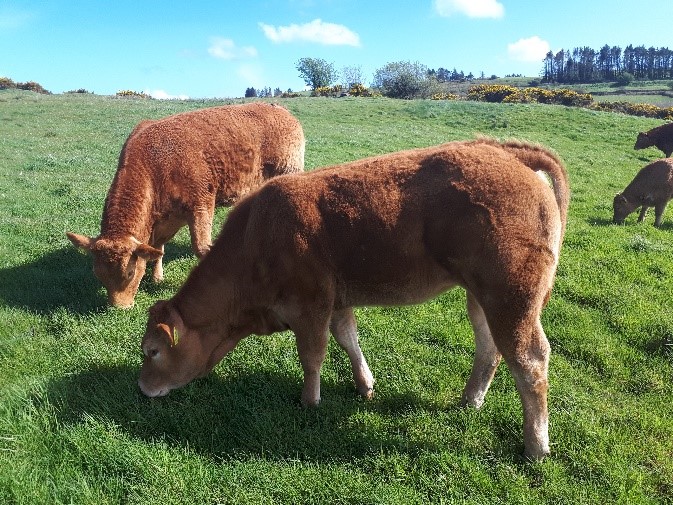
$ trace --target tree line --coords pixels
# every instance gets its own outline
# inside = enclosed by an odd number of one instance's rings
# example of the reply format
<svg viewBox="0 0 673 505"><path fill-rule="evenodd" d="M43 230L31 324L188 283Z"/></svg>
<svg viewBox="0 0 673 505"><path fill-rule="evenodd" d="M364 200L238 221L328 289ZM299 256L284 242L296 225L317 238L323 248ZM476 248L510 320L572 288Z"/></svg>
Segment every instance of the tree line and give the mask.
<svg viewBox="0 0 673 505"><path fill-rule="evenodd" d="M589 47L578 47L571 50L560 50L555 54L549 51L545 57L542 78L544 82L571 83L582 83L616 81L625 76L640 79L659 80L673 78L673 51L665 47L660 48L628 45L624 50L617 46L604 45L599 51L595 50Z"/></svg>

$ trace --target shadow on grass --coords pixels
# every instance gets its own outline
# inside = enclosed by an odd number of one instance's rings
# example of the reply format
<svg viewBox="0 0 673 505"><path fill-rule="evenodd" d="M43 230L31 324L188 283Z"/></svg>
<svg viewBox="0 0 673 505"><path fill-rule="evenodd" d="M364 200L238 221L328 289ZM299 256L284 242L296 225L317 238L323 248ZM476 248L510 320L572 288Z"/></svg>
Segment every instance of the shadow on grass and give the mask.
<svg viewBox="0 0 673 505"><path fill-rule="evenodd" d="M294 378L274 372L244 373L229 379L213 374L172 392L167 397L150 399L142 395L136 383L139 370L128 367L94 369L54 380L47 387L47 401L56 407L59 423L76 425L92 421L113 424L131 436L149 443L160 442L189 449L210 458L236 458L251 456L283 460L297 458L320 461L347 462L383 451L393 451L415 455L427 451L442 450L433 444L413 442L399 433L405 433L405 415L412 410L437 411L440 407L425 403L415 396L405 394L383 401L375 399L367 402L357 397L354 390L343 385L323 384L323 401L319 408L303 408L299 402L301 384Z"/></svg>
<svg viewBox="0 0 673 505"><path fill-rule="evenodd" d="M105 290L93 274L91 257L87 254L79 251L73 247L66 247L44 255L34 262L0 269L0 299L8 306L27 309L40 314L47 314L59 308L63 308L74 313L83 314L99 310L107 305ZM165 263L169 265L172 259L192 254L189 247L169 243L166 247ZM149 268L140 289L150 287L146 280L150 277Z"/></svg>

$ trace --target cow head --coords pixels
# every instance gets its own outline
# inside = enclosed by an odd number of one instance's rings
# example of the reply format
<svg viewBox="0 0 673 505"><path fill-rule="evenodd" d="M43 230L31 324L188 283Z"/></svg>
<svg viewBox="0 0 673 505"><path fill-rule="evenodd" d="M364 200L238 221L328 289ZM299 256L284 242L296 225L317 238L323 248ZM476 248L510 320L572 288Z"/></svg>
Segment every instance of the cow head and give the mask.
<svg viewBox="0 0 673 505"><path fill-rule="evenodd" d="M654 140L649 136L647 132L640 132L637 137L636 144L635 142L634 148L635 150L644 149L650 147L654 145Z"/></svg>
<svg viewBox="0 0 673 505"><path fill-rule="evenodd" d="M149 309L149 316L145 332L142 341L143 362L138 383L142 392L149 397L165 396L170 390L182 387L194 379L207 373L201 350L201 341L197 332L186 328L180 315L168 301L159 301Z"/></svg>
<svg viewBox="0 0 673 505"><path fill-rule="evenodd" d="M144 274L147 261L153 261L159 259L163 253L159 250L140 242L132 236L123 239L93 238L68 232L66 234L70 241L77 247L89 251L93 255L94 261L93 269L96 276L106 288L110 305L123 308L131 307L140 282Z"/></svg>
<svg viewBox="0 0 673 505"><path fill-rule="evenodd" d="M613 222L616 224L623 224L626 217L637 208L639 204L637 203L630 202L623 194L619 193L614 197L613 204L613 208L614 212L613 217Z"/></svg>
<svg viewBox="0 0 673 505"><path fill-rule="evenodd" d="M193 329L184 324L182 317L171 301L159 301L150 308L146 330L142 340L143 361L138 382L140 389L146 396L153 397L164 396L174 389L180 388L193 380L207 375L212 369L238 342L243 336L222 335L208 329Z"/></svg>

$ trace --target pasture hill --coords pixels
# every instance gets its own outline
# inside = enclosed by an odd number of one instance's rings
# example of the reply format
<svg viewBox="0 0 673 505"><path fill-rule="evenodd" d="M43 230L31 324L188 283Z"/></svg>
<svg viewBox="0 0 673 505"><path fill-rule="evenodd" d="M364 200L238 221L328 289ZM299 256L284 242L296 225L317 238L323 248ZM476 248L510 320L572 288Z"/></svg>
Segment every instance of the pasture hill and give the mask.
<svg viewBox="0 0 673 505"><path fill-rule="evenodd" d="M542 321L552 347L549 394L551 457L537 464L522 460L521 407L511 374L501 365L482 410L460 409L458 403L475 351L462 292L457 289L416 307L357 309L361 345L377 381L375 399L366 403L355 396L347 356L332 342L323 369L323 401L317 410L299 407L302 374L292 334L247 338L205 378L158 400L143 398L136 383L141 362L140 343L150 304L173 295L196 263L185 229L166 248L165 283L142 282L133 310L108 309L104 290L91 271L91 258L75 250L64 235L68 229L95 235L122 144L137 122L226 102L136 100L87 94L42 95L26 91L0 90L0 457L0 503L405 503L671 503L673 494L673 216L664 215L662 228L653 228L651 216L640 224L632 214L623 226L612 225L612 200L643 166L661 156L657 149L633 150L637 133L661 124L662 120L591 109L534 103L496 103L456 100L401 101L382 98L313 98L275 99L301 120L307 140L307 170L373 155L483 135L541 143L558 153L569 171L572 194L568 224L554 291ZM220 208L216 217L215 234L228 212Z"/></svg>

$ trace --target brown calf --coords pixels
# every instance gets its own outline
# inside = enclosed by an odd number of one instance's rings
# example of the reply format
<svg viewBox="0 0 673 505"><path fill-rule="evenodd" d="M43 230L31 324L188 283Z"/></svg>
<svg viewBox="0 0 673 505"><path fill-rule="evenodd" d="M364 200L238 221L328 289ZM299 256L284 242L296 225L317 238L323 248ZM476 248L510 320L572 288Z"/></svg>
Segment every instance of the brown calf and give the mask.
<svg viewBox="0 0 673 505"><path fill-rule="evenodd" d="M109 304L121 307L131 307L148 261L156 261L152 277L157 283L163 279L162 257L164 246L185 223L190 229L192 248L198 257L203 257L210 248L213 214L216 206L228 205L266 180L278 175L303 171L305 142L301 124L285 108L260 102L250 104L215 107L179 114L155 121L142 121L130 134L120 154L118 169L106 199L98 237L93 238L68 232L67 236L75 246L88 250L94 255L94 273L107 289Z"/></svg>
<svg viewBox="0 0 673 505"><path fill-rule="evenodd" d="M613 201L613 223L623 224L626 217L639 207L642 208L637 222L643 222L649 207L655 206L655 226L660 227L664 211L668 203L673 197L673 159L667 158L658 160L643 167L623 192L616 195Z"/></svg>
<svg viewBox="0 0 673 505"><path fill-rule="evenodd" d="M646 132L641 132L638 134L634 149L638 150L654 146L656 147L664 153L666 157L670 157L673 152L673 123L668 123L654 128Z"/></svg>
<svg viewBox="0 0 673 505"><path fill-rule="evenodd" d="M421 303L459 284L466 289L468 313L475 333L476 351L473 369L461 398L464 404L480 407L502 356L514 376L523 406L525 454L536 459L548 453L547 373L550 348L540 322L540 313L550 297L565 227L569 195L567 175L558 157L539 147L515 142L500 144L486 139L395 153L272 180L235 205L210 253L197 266L174 297L152 306L142 344L144 359L139 378L140 389L149 397L161 396L207 374L243 337L289 329L295 333L299 356L304 372L303 405L316 405L320 399L320 368L325 356L329 331L349 356L358 393L369 398L373 393L373 378L358 342L353 307L368 305L400 305ZM553 183L553 189L535 173L543 170Z"/></svg>

